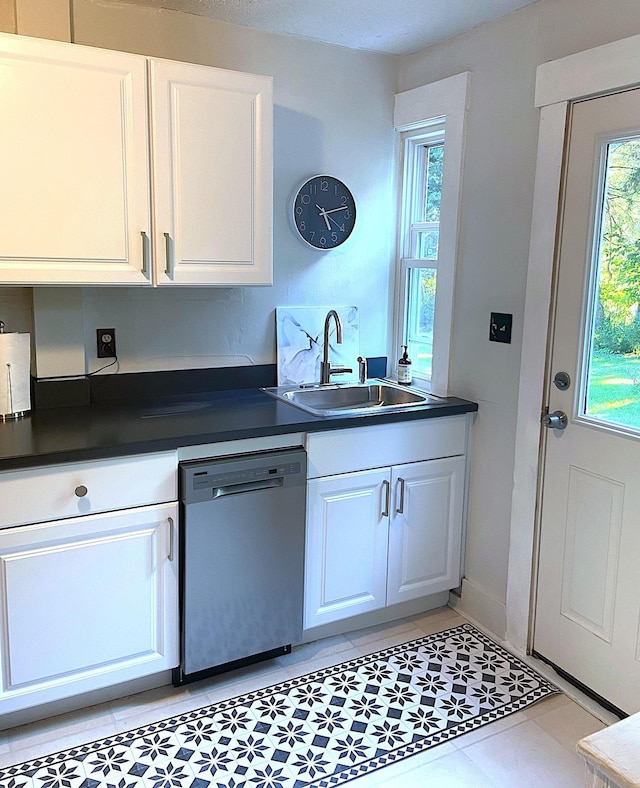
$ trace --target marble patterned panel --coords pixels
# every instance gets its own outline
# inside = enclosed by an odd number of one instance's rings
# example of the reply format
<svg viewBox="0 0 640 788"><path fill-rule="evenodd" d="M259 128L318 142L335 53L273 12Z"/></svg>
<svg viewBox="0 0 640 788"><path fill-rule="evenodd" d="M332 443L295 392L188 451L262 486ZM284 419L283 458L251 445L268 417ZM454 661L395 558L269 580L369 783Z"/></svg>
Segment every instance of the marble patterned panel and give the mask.
<svg viewBox="0 0 640 788"><path fill-rule="evenodd" d="M320 378L320 364L323 354L323 333L326 315L332 307L278 307L276 311L278 386L318 382ZM337 344L335 321L331 319L329 336L330 344L329 358L333 366L343 366L353 369L352 373L333 376L332 382L341 382L357 380L359 348L359 325L358 308L354 306L333 307L339 314L342 326L343 340L341 344Z"/></svg>

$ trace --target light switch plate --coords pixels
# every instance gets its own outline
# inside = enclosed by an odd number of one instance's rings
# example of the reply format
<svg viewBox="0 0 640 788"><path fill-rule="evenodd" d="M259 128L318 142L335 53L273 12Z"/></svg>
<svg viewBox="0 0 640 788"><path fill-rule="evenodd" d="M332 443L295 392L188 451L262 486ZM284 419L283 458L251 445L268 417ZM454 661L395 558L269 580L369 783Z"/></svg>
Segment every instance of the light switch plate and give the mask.
<svg viewBox="0 0 640 788"><path fill-rule="evenodd" d="M513 315L509 313L495 313L491 312L490 325L489 340L494 342L511 343L512 325Z"/></svg>

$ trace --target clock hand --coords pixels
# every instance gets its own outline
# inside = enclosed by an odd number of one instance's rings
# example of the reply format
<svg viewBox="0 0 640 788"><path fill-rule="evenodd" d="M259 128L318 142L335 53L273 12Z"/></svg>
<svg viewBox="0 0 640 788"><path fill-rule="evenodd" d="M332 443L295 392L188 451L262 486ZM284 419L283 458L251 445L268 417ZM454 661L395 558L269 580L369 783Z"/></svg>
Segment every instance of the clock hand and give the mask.
<svg viewBox="0 0 640 788"><path fill-rule="evenodd" d="M326 217L332 222L340 229L344 232L344 224L341 225L341 224L332 217L330 216Z"/></svg>
<svg viewBox="0 0 640 788"><path fill-rule="evenodd" d="M337 208L332 209L328 210L323 210L322 213L331 213L342 210L347 210L349 206L348 205L344 205Z"/></svg>
<svg viewBox="0 0 640 788"><path fill-rule="evenodd" d="M324 219L328 230L330 230L331 226L329 221L329 217L326 214L328 213L322 208L317 203L316 206L319 210L320 214Z"/></svg>

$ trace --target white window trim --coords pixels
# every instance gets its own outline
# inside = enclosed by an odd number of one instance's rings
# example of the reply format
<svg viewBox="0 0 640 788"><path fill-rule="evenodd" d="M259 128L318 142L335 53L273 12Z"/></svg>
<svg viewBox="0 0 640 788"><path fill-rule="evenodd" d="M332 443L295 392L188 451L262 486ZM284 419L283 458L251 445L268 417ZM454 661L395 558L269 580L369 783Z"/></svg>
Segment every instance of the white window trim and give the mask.
<svg viewBox="0 0 640 788"><path fill-rule="evenodd" d="M439 248L438 261L420 261L420 267L438 267L434 326L432 375L429 388L435 395L449 395L450 355L453 326L456 262L457 258L459 215L470 76L468 71L433 83L400 93L395 95L394 126L397 132L428 133L435 125L444 123L446 137L441 197ZM393 353L391 357L394 361L404 337L403 304L406 297L406 270L411 261L405 259L397 267ZM402 260L405 249L405 238L398 237L398 259Z"/></svg>

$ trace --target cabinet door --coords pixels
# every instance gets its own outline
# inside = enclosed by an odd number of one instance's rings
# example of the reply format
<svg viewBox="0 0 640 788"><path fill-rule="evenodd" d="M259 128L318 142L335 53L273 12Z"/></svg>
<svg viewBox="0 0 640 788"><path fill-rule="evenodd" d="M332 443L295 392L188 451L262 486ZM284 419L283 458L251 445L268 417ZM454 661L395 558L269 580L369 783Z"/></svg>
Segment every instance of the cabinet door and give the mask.
<svg viewBox="0 0 640 788"><path fill-rule="evenodd" d="M458 587L460 581L462 516L464 487L465 457L460 456L392 467L392 516L389 533L389 548L387 604L393 604Z"/></svg>
<svg viewBox="0 0 640 788"><path fill-rule="evenodd" d="M380 608L385 606L388 524L388 517L383 513L388 509L389 487L389 469L382 469L310 480L308 484L305 568L305 629Z"/></svg>
<svg viewBox="0 0 640 788"><path fill-rule="evenodd" d="M177 563L175 554L177 505L173 503L16 528L0 530L0 712L8 712L169 669L177 665Z"/></svg>
<svg viewBox="0 0 640 788"><path fill-rule="evenodd" d="M146 60L139 56L11 35L0 35L0 168L3 177L0 192L0 282L22 284L150 284L142 233L150 233L149 167Z"/></svg>
<svg viewBox="0 0 640 788"><path fill-rule="evenodd" d="M272 78L168 61L151 60L151 70L155 227L155 255L158 284L205 285L272 284Z"/></svg>

